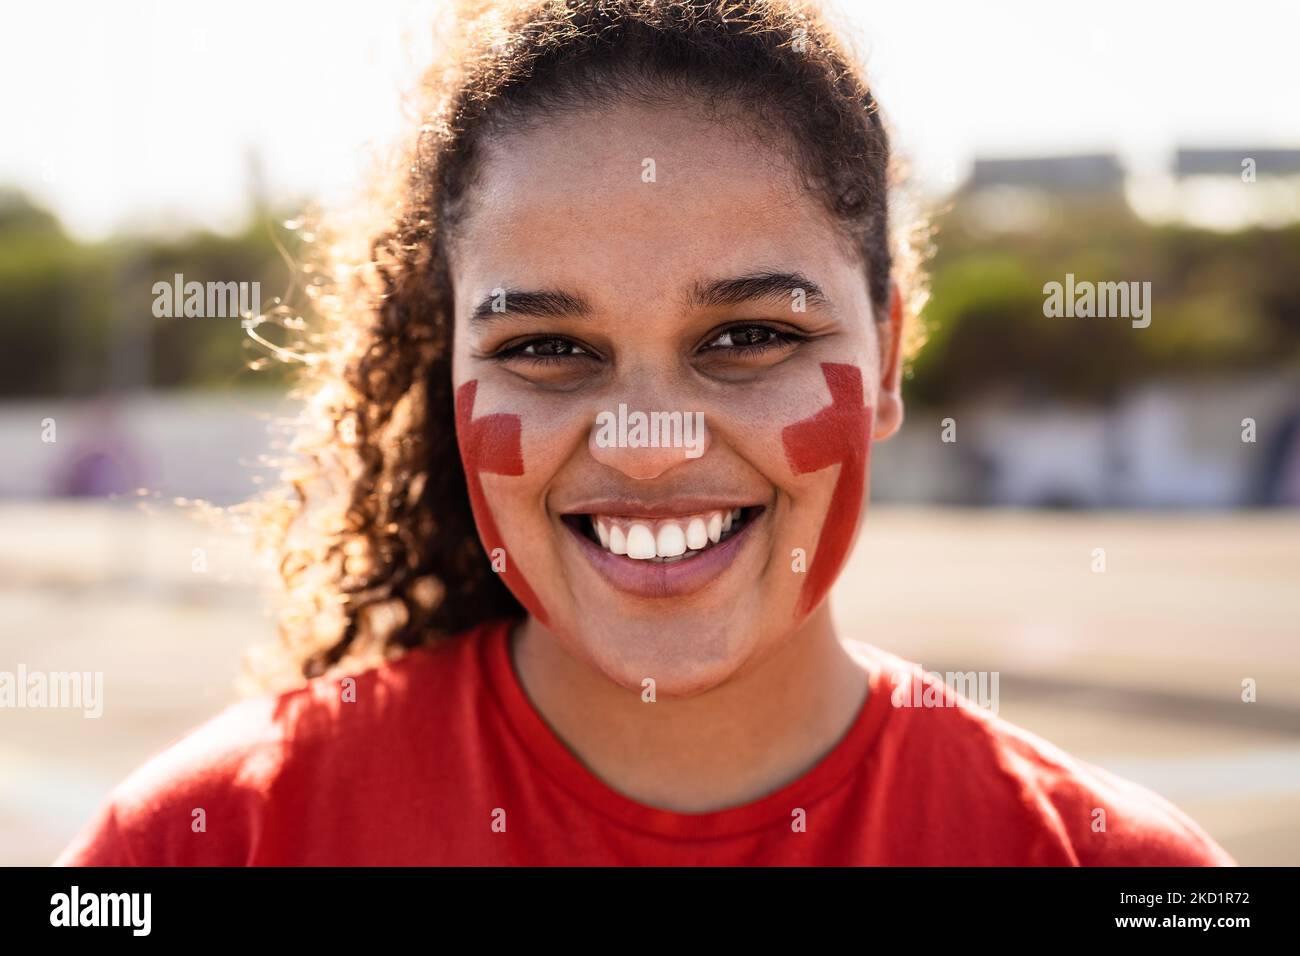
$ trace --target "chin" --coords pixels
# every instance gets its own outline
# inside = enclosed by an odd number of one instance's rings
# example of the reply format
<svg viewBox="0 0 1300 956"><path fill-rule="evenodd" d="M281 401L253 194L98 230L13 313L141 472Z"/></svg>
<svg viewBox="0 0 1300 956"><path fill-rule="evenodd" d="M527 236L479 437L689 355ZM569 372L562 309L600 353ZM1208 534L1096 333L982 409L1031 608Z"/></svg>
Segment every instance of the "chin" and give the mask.
<svg viewBox="0 0 1300 956"><path fill-rule="evenodd" d="M757 623L728 613L725 607L711 614L665 614L661 611L641 617L626 613L584 616L588 623L566 640L571 652L584 658L612 682L640 693L646 678L654 678L656 697L690 697L709 691L730 679L744 664L754 650Z"/></svg>

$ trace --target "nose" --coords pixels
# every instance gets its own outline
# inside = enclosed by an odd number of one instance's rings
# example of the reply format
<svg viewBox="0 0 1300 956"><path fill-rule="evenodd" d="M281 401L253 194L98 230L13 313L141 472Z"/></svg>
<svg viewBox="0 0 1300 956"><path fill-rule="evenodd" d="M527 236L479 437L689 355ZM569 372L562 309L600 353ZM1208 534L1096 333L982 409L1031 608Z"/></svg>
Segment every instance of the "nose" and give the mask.
<svg viewBox="0 0 1300 956"><path fill-rule="evenodd" d="M702 457L711 444L704 412L696 410L638 407L625 402L602 411L597 414L589 435L589 449L594 459L636 480L653 480L685 462Z"/></svg>

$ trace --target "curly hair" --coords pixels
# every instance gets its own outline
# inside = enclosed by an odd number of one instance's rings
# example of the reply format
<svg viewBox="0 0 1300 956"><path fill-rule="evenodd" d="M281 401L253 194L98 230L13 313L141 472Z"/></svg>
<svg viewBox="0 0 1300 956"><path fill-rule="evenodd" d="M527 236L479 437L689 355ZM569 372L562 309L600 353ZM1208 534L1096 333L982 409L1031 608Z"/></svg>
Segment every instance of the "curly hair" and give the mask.
<svg viewBox="0 0 1300 956"><path fill-rule="evenodd" d="M453 295L446 252L479 171L482 146L489 137L561 111L620 101L680 108L684 102L702 106L712 120L741 118L751 132L780 134L809 193L820 200L860 255L876 316L887 316L893 277L909 293L904 312L912 316L922 302L916 222L909 234L891 222L890 197L898 179L885 124L859 64L823 9L795 0L453 0L439 55L417 87L415 135L374 196L377 219L332 233L306 290L322 325L309 341L294 459L262 522L287 592L278 665L299 680L367 664L524 610L493 571L477 535L456 440L452 384ZM919 341L910 321L908 353Z"/></svg>

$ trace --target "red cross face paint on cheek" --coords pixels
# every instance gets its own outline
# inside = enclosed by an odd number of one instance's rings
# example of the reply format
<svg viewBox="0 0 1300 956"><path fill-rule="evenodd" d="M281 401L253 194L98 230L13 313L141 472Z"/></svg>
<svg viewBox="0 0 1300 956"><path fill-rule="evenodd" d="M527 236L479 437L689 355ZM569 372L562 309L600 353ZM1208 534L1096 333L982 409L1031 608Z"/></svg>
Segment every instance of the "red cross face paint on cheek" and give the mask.
<svg viewBox="0 0 1300 956"><path fill-rule="evenodd" d="M855 365L823 363L821 368L831 396L831 403L813 416L782 429L782 439L787 459L795 474L808 474L839 464L840 468L829 507L800 596L798 614L806 614L817 606L829 590L845 561L852 542L865 495L872 423L872 409L865 407L862 374Z"/></svg>
<svg viewBox="0 0 1300 956"><path fill-rule="evenodd" d="M502 413L489 414L475 419L473 414L478 382L472 379L457 390L455 400L458 442L475 520L481 539L489 555L497 548L504 549L504 543L483 491L481 475L487 473L519 477L524 474L521 440L521 422L518 415ZM542 605L511 557L507 552L503 578L508 587L530 613L544 625L549 623Z"/></svg>

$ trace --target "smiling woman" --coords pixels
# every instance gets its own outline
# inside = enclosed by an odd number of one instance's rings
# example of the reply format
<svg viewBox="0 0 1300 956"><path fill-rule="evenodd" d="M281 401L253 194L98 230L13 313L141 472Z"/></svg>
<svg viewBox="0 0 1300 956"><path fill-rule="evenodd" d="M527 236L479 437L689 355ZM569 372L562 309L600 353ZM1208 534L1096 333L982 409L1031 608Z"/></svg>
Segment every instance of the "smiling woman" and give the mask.
<svg viewBox="0 0 1300 956"><path fill-rule="evenodd" d="M63 859L66 863L931 864L1225 863L1228 856L1173 806L1010 726L883 650L841 642L826 601L861 528L872 443L896 432L903 417L899 370L921 284L892 217L889 138L863 73L815 7L778 0L690 3L643 0L462 4L455 41L428 74L418 134L364 264L333 263L325 275L356 274L355 285L318 299L333 321L314 374L303 443L312 465L289 477L297 499L277 513L292 603L283 636L304 687L238 704L132 776ZM608 440L608 420L630 407L650 416L700 415L700 443ZM894 707L889 690L909 675L928 684L921 708ZM205 808L204 833L191 828L191 808Z"/></svg>

